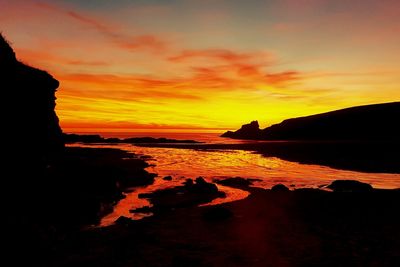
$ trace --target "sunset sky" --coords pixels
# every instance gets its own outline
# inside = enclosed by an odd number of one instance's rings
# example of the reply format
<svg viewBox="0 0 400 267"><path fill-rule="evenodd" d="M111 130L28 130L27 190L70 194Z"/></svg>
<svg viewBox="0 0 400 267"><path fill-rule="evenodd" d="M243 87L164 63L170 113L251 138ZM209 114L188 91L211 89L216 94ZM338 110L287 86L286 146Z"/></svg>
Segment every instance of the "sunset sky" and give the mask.
<svg viewBox="0 0 400 267"><path fill-rule="evenodd" d="M57 111L64 132L91 131L175 130L194 131L237 129L242 124L257 119L263 128L284 119L363 104L400 101L400 1L396 0L157 0L76 0L18 1L0 0L0 30L13 45L21 61L48 71L61 82L57 97Z"/></svg>

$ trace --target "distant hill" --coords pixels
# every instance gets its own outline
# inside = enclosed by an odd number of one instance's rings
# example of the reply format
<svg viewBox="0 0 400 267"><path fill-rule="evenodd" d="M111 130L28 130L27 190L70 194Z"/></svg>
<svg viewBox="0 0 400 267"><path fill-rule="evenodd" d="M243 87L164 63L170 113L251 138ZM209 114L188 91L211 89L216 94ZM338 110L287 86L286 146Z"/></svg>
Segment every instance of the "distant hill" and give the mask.
<svg viewBox="0 0 400 267"><path fill-rule="evenodd" d="M393 140L399 140L400 134L400 126L399 122L400 114L400 102L393 102L391 103L377 104L353 107L309 116L289 119L282 122L263 129L259 129L258 122L254 121L249 124L243 125L242 128L234 132L230 131L223 134L222 137L238 139L261 140L347 140L351 141L360 140L382 140L386 141Z"/></svg>

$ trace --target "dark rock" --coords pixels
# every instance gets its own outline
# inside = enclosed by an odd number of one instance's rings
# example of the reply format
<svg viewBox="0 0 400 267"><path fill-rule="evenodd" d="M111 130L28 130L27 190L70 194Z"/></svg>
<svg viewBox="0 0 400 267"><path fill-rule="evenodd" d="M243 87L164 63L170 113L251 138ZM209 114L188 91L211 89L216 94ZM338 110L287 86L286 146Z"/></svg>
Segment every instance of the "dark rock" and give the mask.
<svg viewBox="0 0 400 267"><path fill-rule="evenodd" d="M259 127L258 121L253 121L249 124L244 125L238 130L234 132L230 131L228 131L221 135L221 137L227 137L235 139L260 139L261 135L261 131Z"/></svg>
<svg viewBox="0 0 400 267"><path fill-rule="evenodd" d="M219 192L217 187L215 184L206 182L203 177L199 177L195 179L195 184L191 186L188 188L194 192L209 194L216 194Z"/></svg>
<svg viewBox="0 0 400 267"><path fill-rule="evenodd" d="M172 180L172 176L165 176L163 179L163 180L170 181Z"/></svg>
<svg viewBox="0 0 400 267"><path fill-rule="evenodd" d="M354 180L336 180L326 187L330 189L331 189L335 192L368 192L373 190L373 188L370 184L364 183Z"/></svg>
<svg viewBox="0 0 400 267"><path fill-rule="evenodd" d="M189 178L190 179L186 179L185 182L182 183L186 186L192 186L194 184L193 180Z"/></svg>
<svg viewBox="0 0 400 267"><path fill-rule="evenodd" d="M231 177L233 178L229 178L221 180L216 180L215 182L222 185L227 186L241 188L245 188L253 184L254 181L261 181L258 179L252 179L248 178L248 179L240 177Z"/></svg>
<svg viewBox="0 0 400 267"><path fill-rule="evenodd" d="M274 185L271 189L271 191L277 191L281 192L286 191L290 191L289 188L282 184L276 184L278 185Z"/></svg>
<svg viewBox="0 0 400 267"><path fill-rule="evenodd" d="M157 212L169 210L172 210L176 208L182 208L194 206L201 204L207 203L211 201L216 198L225 197L225 193L218 191L218 188L215 184L206 182L203 177L197 177L194 183L192 179L186 180L183 186L178 186L161 190L146 194L140 194L139 197L142 198L147 198L153 206L149 209L153 212Z"/></svg>
<svg viewBox="0 0 400 267"><path fill-rule="evenodd" d="M6 160L8 161L6 165L13 169L16 175L20 172L26 171L30 168L13 168L22 164L29 165L34 168L45 168L53 163L58 156L62 153L64 146L62 139L62 132L60 127L58 118L55 112L56 100L55 93L60 83L54 77L45 71L29 66L17 60L14 51L4 37L0 33L0 65L2 96L4 100L2 107L3 115L2 127L7 130L3 132L3 139L7 142L3 148L8 150L2 152L7 155ZM24 156L19 158L17 154L24 150Z"/></svg>

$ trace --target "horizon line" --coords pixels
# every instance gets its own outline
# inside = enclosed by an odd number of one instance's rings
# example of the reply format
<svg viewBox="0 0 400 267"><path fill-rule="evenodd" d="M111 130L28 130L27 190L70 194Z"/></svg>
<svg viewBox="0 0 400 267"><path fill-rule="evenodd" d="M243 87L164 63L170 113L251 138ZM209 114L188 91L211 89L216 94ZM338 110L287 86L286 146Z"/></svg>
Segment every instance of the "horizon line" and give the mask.
<svg viewBox="0 0 400 267"><path fill-rule="evenodd" d="M88 133L86 134L107 133L219 133L230 130L223 128L224 129L214 128L209 129L199 128L143 128L134 128L136 129L130 128L62 128L63 132L71 134L72 133L77 134Z"/></svg>

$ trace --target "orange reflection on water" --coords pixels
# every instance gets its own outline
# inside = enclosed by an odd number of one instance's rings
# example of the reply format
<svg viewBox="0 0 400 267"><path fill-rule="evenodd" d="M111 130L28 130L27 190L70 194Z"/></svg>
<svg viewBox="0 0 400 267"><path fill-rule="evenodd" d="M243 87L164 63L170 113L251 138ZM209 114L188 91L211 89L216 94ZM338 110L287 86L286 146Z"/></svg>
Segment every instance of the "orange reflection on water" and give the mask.
<svg viewBox="0 0 400 267"><path fill-rule="evenodd" d="M138 147L127 144L118 144L116 145L97 145L97 147L109 147L118 148L142 155L148 155L153 158L147 161L151 166L146 169L159 175L154 184L141 188L137 188L115 206L114 212L105 217L102 222L102 226L112 224L120 215L136 219L143 218L147 214L131 214L129 210L150 205L147 200L138 198L138 194L180 185L188 178L195 178L201 176L211 182L215 179L221 179L231 177L256 178L261 180L254 183L255 187L270 188L274 185L280 183L292 188L318 188L330 184L333 180L346 179L356 180L370 184L375 188L400 188L400 174L372 173L366 173L334 169L319 165L300 164L295 162L291 162L272 157L266 157L249 151L235 150L214 150L210 151L186 149ZM219 198L208 204L217 204L242 199L248 196L248 192L223 186L217 186L227 194L227 198ZM161 178L172 175L173 181L165 181Z"/></svg>

